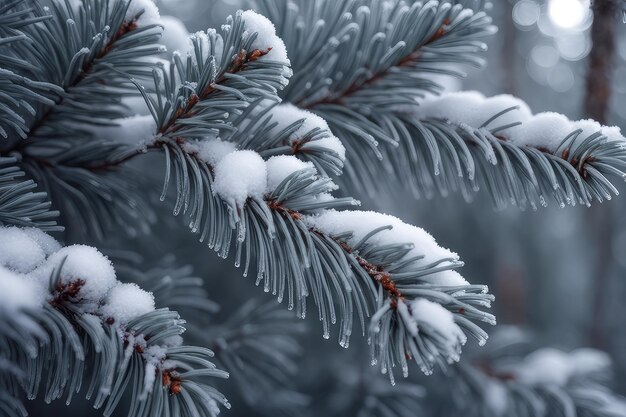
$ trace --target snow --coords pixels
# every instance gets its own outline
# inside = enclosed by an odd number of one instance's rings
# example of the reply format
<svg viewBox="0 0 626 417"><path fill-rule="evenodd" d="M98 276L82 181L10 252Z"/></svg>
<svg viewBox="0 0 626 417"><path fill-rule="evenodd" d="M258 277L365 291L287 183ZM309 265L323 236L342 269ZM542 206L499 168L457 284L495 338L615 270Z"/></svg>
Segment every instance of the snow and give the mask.
<svg viewBox="0 0 626 417"><path fill-rule="evenodd" d="M520 382L531 385L551 385L564 386L574 377L604 370L610 366L611 361L607 354L593 349L579 349L568 353L552 348L544 348L536 351L525 357L520 363L510 366L511 370Z"/></svg>
<svg viewBox="0 0 626 417"><path fill-rule="evenodd" d="M119 283L108 291L104 304L100 310L104 318L111 318L121 325L125 324L138 317L155 310L155 302L153 294L142 289L137 285L133 283Z"/></svg>
<svg viewBox="0 0 626 417"><path fill-rule="evenodd" d="M164 29L159 43L164 44L169 52L179 51L183 51L187 49L189 42L189 38L190 34L185 25L181 20L173 16L162 16L160 22Z"/></svg>
<svg viewBox="0 0 626 417"><path fill-rule="evenodd" d="M102 127L99 126L91 129L95 134L104 139L112 140L116 142L137 145L139 148L153 141L157 130L155 121L151 115L136 115L125 118L113 119L115 125Z"/></svg>
<svg viewBox="0 0 626 417"><path fill-rule="evenodd" d="M94 248L86 245L72 245L61 249L53 254L33 273L42 283L46 283L54 270L64 260L63 266L60 273L60 282L63 284L69 284L78 280L83 280L84 284L79 290L77 297L88 303L96 303L103 299L111 288L117 283L115 271L109 259Z"/></svg>
<svg viewBox="0 0 626 417"><path fill-rule="evenodd" d="M565 138L578 129L582 131L573 144L578 144L595 133L600 132L610 141L626 141L618 126L603 126L592 120L586 120L572 121L560 114L551 112L544 112L533 115L527 104L521 100L510 95L499 95L487 98L475 91L465 91L461 92L445 93L437 97L430 97L421 103L417 111L418 117L444 119L457 124L465 124L477 129L501 111L514 106L520 107L508 112L491 121L486 128L491 129L498 129L496 133L513 143L520 146L531 146L552 152L556 151ZM516 122L521 122L521 125L499 130L498 128Z"/></svg>
<svg viewBox="0 0 626 417"><path fill-rule="evenodd" d="M268 60L277 61L289 65L290 63L284 42L276 34L274 24L264 16L252 10L247 10L242 13L242 17L244 24L244 31L251 35L255 32L257 35L251 46L252 49L257 49L264 51L271 49L267 54L259 58L261 60Z"/></svg>
<svg viewBox="0 0 626 417"><path fill-rule="evenodd" d="M230 153L222 158L215 166L214 191L229 204L236 207L241 208L249 197L261 198L267 189L267 172L266 163L259 154L253 151L245 150Z"/></svg>
<svg viewBox="0 0 626 417"><path fill-rule="evenodd" d="M207 163L212 166L214 166L226 156L236 150L236 145L231 142L221 140L218 138L207 138L205 139L199 139L186 142L183 146L185 151L191 154L195 154L197 158Z"/></svg>
<svg viewBox="0 0 626 417"><path fill-rule="evenodd" d="M268 176L267 185L268 191L274 191L280 184L280 183L290 175L295 172L306 169L315 169L313 164L310 162L305 162L300 160L294 156L288 155L272 156L267 162L267 178Z"/></svg>
<svg viewBox="0 0 626 417"><path fill-rule="evenodd" d="M513 130L509 135L510 141L518 145L522 145L538 147L543 147L551 151L556 150L559 145L572 131L571 121L566 117L560 114L552 112L543 112L535 115L529 120L519 127Z"/></svg>
<svg viewBox="0 0 626 417"><path fill-rule="evenodd" d="M345 161L345 148L339 139L332 134L326 121L322 118L315 114L297 107L289 103L285 103L273 107L269 112L272 116L272 121L279 123L274 130L276 133L297 122L302 121L301 125L290 137L291 142L301 139L312 130L317 129L327 131L328 135L319 139L307 143L325 148L332 152L336 153L339 158Z"/></svg>
<svg viewBox="0 0 626 417"><path fill-rule="evenodd" d="M125 21L129 22L135 19L138 14L142 13L140 17L136 21L139 26L145 26L155 24L160 24L160 16L158 8L152 0L132 0L126 12Z"/></svg>
<svg viewBox="0 0 626 417"><path fill-rule="evenodd" d="M0 227L0 264L12 271L24 274L28 273L42 264L45 260L46 254L38 242L32 237L17 227ZM28 232L32 235L35 233Z"/></svg>
<svg viewBox="0 0 626 417"><path fill-rule="evenodd" d="M527 104L514 96L504 94L486 98L481 93L474 91L444 93L440 96L427 99L420 103L418 110L418 115L425 118L434 118L445 119L458 124L466 124L474 128L479 128L493 116L506 109L517 106L519 108L511 110L489 123L489 128L496 128L518 122L523 122L529 119L532 114ZM506 133L513 128L501 130Z"/></svg>
<svg viewBox="0 0 626 417"><path fill-rule="evenodd" d="M37 244L43 251L46 257L57 251L61 249L61 246L58 241L51 236L47 234L40 229L36 228L22 228L21 230L24 234L37 243Z"/></svg>
<svg viewBox="0 0 626 417"><path fill-rule="evenodd" d="M450 351L448 353L451 359L458 360L458 347L466 342L467 338L459 326L455 323L453 314L448 310L439 304L422 298L419 298L410 302L410 307L411 315L417 323L418 329L425 326L434 330L443 336L449 344L448 346Z"/></svg>
<svg viewBox="0 0 626 417"><path fill-rule="evenodd" d="M412 262L412 266L418 267L427 265L445 258L457 260L459 256L450 250L440 247L432 236L421 228L406 224L397 218L392 216L371 211L342 211L328 210L317 216L307 216L305 220L309 226L329 235L337 235L347 232L353 232L352 237L346 242L350 245L355 245L370 232L379 227L391 225L392 230L384 230L369 238L368 243L378 246L393 244L410 244L414 246L406 257L424 256L423 258ZM467 281L459 274L454 271L443 271L419 277L422 281L435 285L456 286L467 285Z"/></svg>
<svg viewBox="0 0 626 417"><path fill-rule="evenodd" d="M42 293L35 283L0 265L0 313L11 314L25 308L35 308L42 305L43 299L41 296Z"/></svg>

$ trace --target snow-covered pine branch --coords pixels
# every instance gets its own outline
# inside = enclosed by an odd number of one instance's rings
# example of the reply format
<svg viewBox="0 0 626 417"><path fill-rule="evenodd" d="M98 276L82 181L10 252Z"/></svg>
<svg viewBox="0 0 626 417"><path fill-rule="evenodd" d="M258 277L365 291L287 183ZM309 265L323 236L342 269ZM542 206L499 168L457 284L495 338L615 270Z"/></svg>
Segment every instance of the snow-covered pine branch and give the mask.
<svg viewBox="0 0 626 417"><path fill-rule="evenodd" d="M432 394L449 398L452 390L457 401L444 401L448 405L436 415L453 415L460 412L469 417L516 417L542 415L570 415L594 417L617 417L626 414L626 399L609 389L611 360L606 353L588 348L581 348L568 352L553 348L532 349L526 339L528 335L514 328L505 328L495 334L489 348L471 356L474 363L462 363L451 367L451 377L444 382L444 391Z"/></svg>
<svg viewBox="0 0 626 417"><path fill-rule="evenodd" d="M427 76L431 73L463 76L455 66L462 65L482 66L483 61L478 53L485 49L482 39L495 31L490 18L482 11L480 2L427 1L423 2L331 1L323 0L307 1L295 0L267 1L258 1L261 10L273 21L279 23L277 31L287 44L294 74L289 85L281 95L283 99L317 114L326 120L334 134L340 138L350 156L346 162L347 181L365 192L372 192L372 184L380 184L381 188L385 187L378 175L381 165L396 175L393 181L406 177L407 171L400 171L388 160L401 144L399 138L405 129L394 127L399 109L416 107L415 99L442 88ZM477 7L476 12L464 7L463 2L468 6Z"/></svg>
<svg viewBox="0 0 626 417"><path fill-rule="evenodd" d="M18 368L11 374L0 366L0 386L7 387L5 394L33 399L41 394L47 403L66 395L69 401L79 390L85 377L84 370L89 368L92 374L85 396L94 402L94 408L104 408L104 415L111 415L126 390L133 392L129 416L161 415L188 416L201 414L214 416L219 413L218 405L230 407L225 398L207 383L207 378L226 378L228 374L216 368L209 360L213 353L207 348L183 345L180 335L186 330L177 312L156 308L153 295L132 284L119 282L111 262L94 248L82 245L62 247L50 236L35 228L0 227L0 259L1 291L0 316L3 321L0 354ZM6 320L16 320L23 331L11 333L6 326ZM21 384L14 383L12 376L16 371L23 379ZM43 372L48 376L45 380L40 379Z"/></svg>
<svg viewBox="0 0 626 417"><path fill-rule="evenodd" d="M112 124L111 119L122 117L126 111L119 98L135 89L128 77L151 78L155 57L165 49L158 44L161 28L155 24L158 13L153 2L141 0L115 0L110 2L88 1L69 2L54 0L49 7L38 2L28 3L32 17L18 26L24 40L0 45L0 52L6 57L16 56L17 60L0 60L3 69L14 73L5 83L17 78L29 91L21 88L22 96L13 121L24 120L20 135L11 135L0 143L0 154L17 156L20 168L47 190L56 208L60 209L63 224L74 223L77 229L88 229L98 234L109 225L121 221L131 233L147 229L151 216L127 216L139 207L150 215L150 208L139 200L132 184L99 172L98 189L88 186L96 177L91 168L115 158L128 149L102 137L92 141L89 126ZM3 6L0 21L8 19L28 2L17 1ZM115 214L106 206L115 201ZM6 93L18 87L15 80ZM5 94L2 101L12 100ZM25 24L32 21L38 24Z"/></svg>

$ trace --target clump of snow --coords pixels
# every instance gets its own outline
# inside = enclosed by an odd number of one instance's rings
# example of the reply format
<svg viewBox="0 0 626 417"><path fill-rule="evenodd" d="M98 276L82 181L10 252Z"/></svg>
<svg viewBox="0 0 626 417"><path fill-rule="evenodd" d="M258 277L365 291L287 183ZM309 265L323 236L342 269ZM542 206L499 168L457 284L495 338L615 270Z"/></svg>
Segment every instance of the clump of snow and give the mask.
<svg viewBox="0 0 626 417"><path fill-rule="evenodd" d="M300 160L294 156L288 155L278 155L270 158L267 162L267 174L268 178L267 183L268 191L274 191L283 180L293 173L301 170L314 168L314 165L310 162L305 162Z"/></svg>
<svg viewBox="0 0 626 417"><path fill-rule="evenodd" d="M40 229L32 227L28 228L23 228L21 229L24 234L37 243L37 244L43 251L46 257L57 251L61 249L61 246L58 241L51 236L44 232Z"/></svg>
<svg viewBox="0 0 626 417"><path fill-rule="evenodd" d="M571 121L566 117L560 114L552 112L544 112L537 114L517 128L512 130L508 137L512 142L518 145L524 145L538 147L543 147L551 151L556 150L559 145L572 131Z"/></svg>
<svg viewBox="0 0 626 417"><path fill-rule="evenodd" d="M125 21L130 22L137 18L137 24L140 26L146 26L154 24L160 24L160 16L158 8L152 0L132 0L129 5L125 17ZM141 12L141 16L137 17Z"/></svg>
<svg viewBox="0 0 626 417"><path fill-rule="evenodd" d="M418 113L420 117L446 119L459 124L466 124L474 128L479 128L491 118L502 111L514 107L518 108L510 110L489 123L489 127L496 128L514 123L527 121L532 115L530 109L525 102L513 96L504 94L487 98L477 91L463 91L459 92L444 93L440 96L427 99L420 103ZM515 128L508 128L501 131L507 132Z"/></svg>
<svg viewBox="0 0 626 417"><path fill-rule="evenodd" d="M428 265L443 259L458 260L458 255L450 250L440 247L432 236L421 228L404 223L396 217L371 211L342 211L328 210L319 215L307 216L305 220L309 226L329 235L337 235L347 232L352 232L352 237L346 242L350 245L355 245L359 242L369 233L375 229L385 226L392 226L392 230L384 230L377 233L368 239L368 243L377 246L382 246L392 244L409 244L414 246L405 257L410 258L422 255L421 259L413 261L410 265L418 267ZM467 281L459 274L454 271L442 271L420 277L424 281L435 285L456 286L467 285Z"/></svg>
<svg viewBox="0 0 626 417"><path fill-rule="evenodd" d="M32 273L41 281L46 283L53 271L63 263L60 273L60 283L69 284L81 280L85 282L78 291L77 298L87 303L96 303L103 299L111 288L117 283L115 270L108 258L92 247L84 245L72 245L61 249L50 256L43 265Z"/></svg>
<svg viewBox="0 0 626 417"><path fill-rule="evenodd" d="M30 272L42 264L46 258L46 253L36 239L33 238L34 232L25 233L23 230L17 227L0 227L0 265L5 267L15 272L25 274Z"/></svg>
<svg viewBox="0 0 626 417"><path fill-rule="evenodd" d="M277 132L301 120L302 124L290 137L291 142L302 139L307 134L315 129L327 131L329 134L319 139L307 142L327 149L337 154L343 160L345 160L345 148L339 139L332 134L326 121L322 118L315 114L297 107L290 103L283 103L272 108L269 113L272 115L272 121L279 123L273 131Z"/></svg>
<svg viewBox="0 0 626 417"><path fill-rule="evenodd" d="M43 302L42 292L33 281L28 280L14 272L0 265L0 313L10 314L25 308L35 308L41 306Z"/></svg>
<svg viewBox="0 0 626 417"><path fill-rule="evenodd" d="M224 141L218 138L208 138L204 139L199 139L186 142L183 146L186 152L191 153L196 155L196 157L212 166L214 166L226 156L236 150L236 146L233 142Z"/></svg>
<svg viewBox="0 0 626 417"><path fill-rule="evenodd" d="M270 49L267 54L258 59L266 59L280 62L290 66L290 62L287 56L287 51L284 42L276 34L274 24L264 16L252 10L247 10L242 13L242 17L244 24L244 29L250 36L254 33L258 34L252 43L251 48L263 51Z"/></svg>
<svg viewBox="0 0 626 417"><path fill-rule="evenodd" d="M452 360L458 360L459 356L459 346L464 345L467 340L466 336L459 326L455 323L453 314L441 305L423 298L419 298L410 302L410 309L411 315L417 323L418 330L425 327L432 329L444 337L447 342L449 350L448 355Z"/></svg>
<svg viewBox="0 0 626 417"><path fill-rule="evenodd" d="M155 307L155 302L153 294L142 289L137 285L133 283L117 283L108 293L105 299L105 303L100 310L104 318L112 318L117 323L124 324L144 314L154 311Z"/></svg>
<svg viewBox="0 0 626 417"><path fill-rule="evenodd" d="M253 151L245 150L230 153L223 157L215 166L214 191L227 202L232 206L238 207L242 207L249 197L261 198L267 189L267 170L266 163L259 154Z"/></svg>
<svg viewBox="0 0 626 417"><path fill-rule="evenodd" d="M516 145L534 147L547 150L552 152L556 151L565 138L580 128L581 132L573 143L578 144L590 136L599 132L610 141L626 141L619 128L615 126L610 127L601 125L593 120L572 121L560 114L551 112L540 113L533 115L526 103L515 97L508 95L499 95L487 98L475 91L465 91L461 92L445 93L437 97L429 97L421 103L417 112L419 117L445 119L458 124L465 124L475 128L479 128L490 119L506 109L516 106L519 108L507 112L490 121L486 129L498 129L498 134L502 135ZM504 129L499 128L518 122L522 124Z"/></svg>
<svg viewBox="0 0 626 417"><path fill-rule="evenodd" d="M166 46L167 50L171 52L178 51L184 51L188 46L190 34L185 25L181 20L173 16L161 16L160 23L163 27L163 32L159 42L160 43Z"/></svg>
<svg viewBox="0 0 626 417"><path fill-rule="evenodd" d="M607 354L593 349L579 349L568 353L552 348L544 348L531 353L520 362L510 367L517 380L523 383L531 385L550 385L565 386L573 377L589 374L607 369L610 365L611 361Z"/></svg>

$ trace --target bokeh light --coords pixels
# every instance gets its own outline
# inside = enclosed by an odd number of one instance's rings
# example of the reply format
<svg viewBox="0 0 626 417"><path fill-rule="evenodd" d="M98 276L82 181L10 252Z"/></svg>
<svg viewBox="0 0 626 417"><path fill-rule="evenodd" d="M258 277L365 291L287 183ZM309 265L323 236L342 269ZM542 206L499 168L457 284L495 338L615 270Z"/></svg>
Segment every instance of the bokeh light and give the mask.
<svg viewBox="0 0 626 417"><path fill-rule="evenodd" d="M564 29L574 29L580 26L588 17L590 13L590 5L589 0L549 0L548 7L548 14L551 21L557 26Z"/></svg>

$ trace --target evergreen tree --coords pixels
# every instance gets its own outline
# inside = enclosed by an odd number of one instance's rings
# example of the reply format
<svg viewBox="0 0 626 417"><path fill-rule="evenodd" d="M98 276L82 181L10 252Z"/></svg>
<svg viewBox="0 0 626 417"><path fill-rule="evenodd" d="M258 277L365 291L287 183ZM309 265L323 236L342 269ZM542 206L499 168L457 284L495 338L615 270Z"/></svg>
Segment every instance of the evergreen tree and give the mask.
<svg viewBox="0 0 626 417"><path fill-rule="evenodd" d="M461 360L461 349L469 337L483 346L496 319L488 310L494 298L485 285L471 284L457 271L463 264L456 253L439 246L431 235L390 215L355 209L361 203L348 195L384 195L391 184L402 183L418 198L461 193L468 201L483 189L497 206L591 205L619 194L611 179L626 176L626 141L619 129L588 120L572 121L556 113L533 114L524 102L507 94L487 98L476 92L444 93L435 76L462 76L463 67L483 65L484 38L496 32L482 0L403 1L399 0L261 0L228 18L222 27L188 35L170 18L161 17L151 0L0 0L0 416L27 416L26 399L46 402L83 396L104 416L214 416L230 405L218 382L231 374L239 392L236 397L257 413L303 415L308 397L292 388L302 327L292 316L317 315L324 338L336 338L343 348L369 349L370 362L386 381L334 360L345 399L329 402L328 414L375 416L445 415L508 416L626 416L624 401L608 389L609 357L597 351L532 350L518 333L506 332L493 343L470 352L473 361ZM211 319L217 308L191 270L167 258L151 269L130 251L134 237L151 237L140 249L144 254L185 227L222 258L228 258L282 304L249 301L221 324ZM412 379L416 371L426 375L427 392Z"/></svg>

